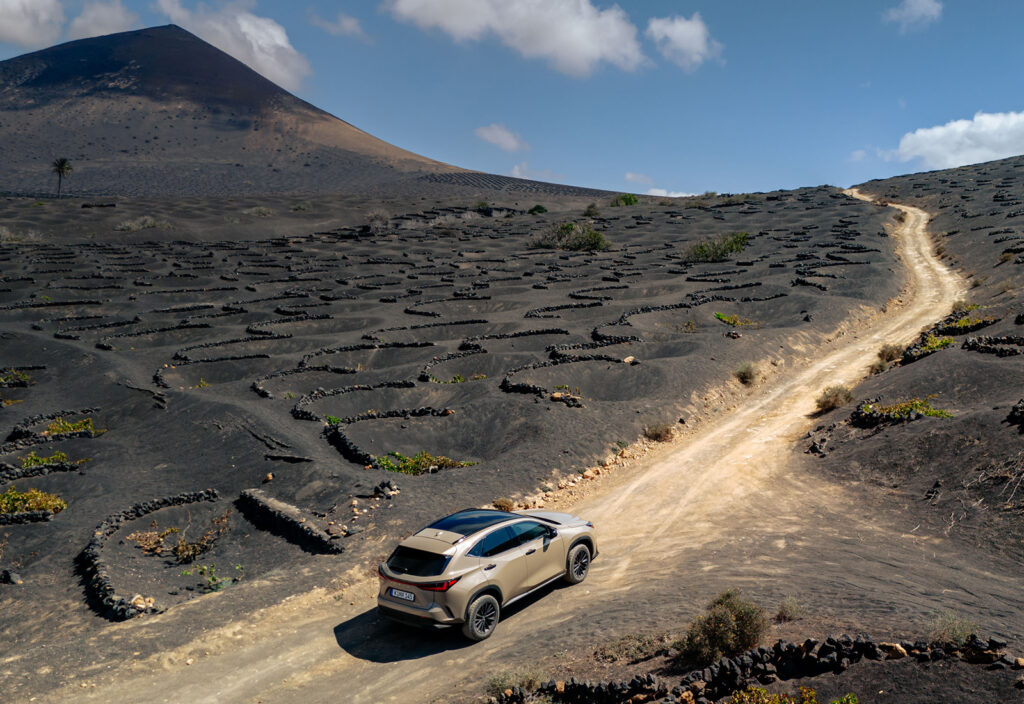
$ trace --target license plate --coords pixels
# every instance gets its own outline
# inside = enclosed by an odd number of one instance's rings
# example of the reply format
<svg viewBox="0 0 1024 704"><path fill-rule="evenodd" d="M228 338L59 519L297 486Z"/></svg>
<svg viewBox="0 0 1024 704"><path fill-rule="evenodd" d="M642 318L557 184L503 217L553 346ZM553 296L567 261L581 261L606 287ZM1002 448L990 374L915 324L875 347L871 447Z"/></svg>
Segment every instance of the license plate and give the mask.
<svg viewBox="0 0 1024 704"><path fill-rule="evenodd" d="M393 588L390 588L390 595L393 597L409 601L415 601L415 595L409 592Z"/></svg>

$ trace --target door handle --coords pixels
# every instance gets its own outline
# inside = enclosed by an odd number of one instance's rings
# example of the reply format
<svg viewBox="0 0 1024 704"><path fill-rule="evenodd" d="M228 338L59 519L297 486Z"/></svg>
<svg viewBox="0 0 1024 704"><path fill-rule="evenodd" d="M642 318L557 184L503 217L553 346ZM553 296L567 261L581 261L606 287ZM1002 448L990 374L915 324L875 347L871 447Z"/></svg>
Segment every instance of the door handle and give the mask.
<svg viewBox="0 0 1024 704"><path fill-rule="evenodd" d="M483 568L484 570L488 570L492 569L496 567L496 564L492 564L488 565Z"/></svg>
<svg viewBox="0 0 1024 704"><path fill-rule="evenodd" d="M525 552L526 555L530 555L536 552L536 548L532 548Z"/></svg>

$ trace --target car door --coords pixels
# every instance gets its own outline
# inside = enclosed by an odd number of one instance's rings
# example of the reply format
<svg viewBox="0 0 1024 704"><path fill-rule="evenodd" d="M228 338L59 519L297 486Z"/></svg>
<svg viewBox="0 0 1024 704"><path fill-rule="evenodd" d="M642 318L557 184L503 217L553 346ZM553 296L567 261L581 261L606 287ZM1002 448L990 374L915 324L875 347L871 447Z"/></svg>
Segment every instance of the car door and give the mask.
<svg viewBox="0 0 1024 704"><path fill-rule="evenodd" d="M486 535L467 553L480 559L482 568L487 581L498 586L502 593L504 601L512 599L523 591L527 576L527 568L524 548L520 544L520 536L507 526L500 526Z"/></svg>
<svg viewBox="0 0 1024 704"><path fill-rule="evenodd" d="M556 531L549 526L535 521L528 521L513 525L512 528L520 534L520 544L523 549L526 560L527 578L526 587L532 588L562 573L565 567L565 557L561 547L561 540Z"/></svg>

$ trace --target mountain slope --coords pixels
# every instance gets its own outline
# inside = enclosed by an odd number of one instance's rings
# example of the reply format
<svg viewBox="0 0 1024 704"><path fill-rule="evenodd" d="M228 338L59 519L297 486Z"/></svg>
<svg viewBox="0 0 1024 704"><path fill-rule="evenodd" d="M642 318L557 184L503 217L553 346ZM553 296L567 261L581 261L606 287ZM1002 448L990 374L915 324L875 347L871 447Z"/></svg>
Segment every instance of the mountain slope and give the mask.
<svg viewBox="0 0 1024 704"><path fill-rule="evenodd" d="M53 188L49 165L56 156L71 159L76 170L67 185L72 192L148 195L307 192L365 189L424 173L459 172L455 168L397 148L297 98L233 58L177 26L172 25L70 42L0 62L0 162L7 166L0 174L0 192L47 192Z"/></svg>

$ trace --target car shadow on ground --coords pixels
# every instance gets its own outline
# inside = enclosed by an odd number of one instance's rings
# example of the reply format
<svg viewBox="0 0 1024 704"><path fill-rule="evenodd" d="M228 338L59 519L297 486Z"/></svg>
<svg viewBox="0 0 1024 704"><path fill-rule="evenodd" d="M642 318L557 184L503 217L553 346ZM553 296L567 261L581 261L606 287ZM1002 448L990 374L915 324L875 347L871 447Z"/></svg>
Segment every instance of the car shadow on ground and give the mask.
<svg viewBox="0 0 1024 704"><path fill-rule="evenodd" d="M395 622L379 614L376 608L372 608L334 627L334 633L338 646L354 657L378 663L386 663L417 659L442 652L461 649L475 644L463 636L460 626L437 628L419 628ZM495 636L500 638L502 629L520 613L553 592L569 585L559 582L543 588L503 609Z"/></svg>

